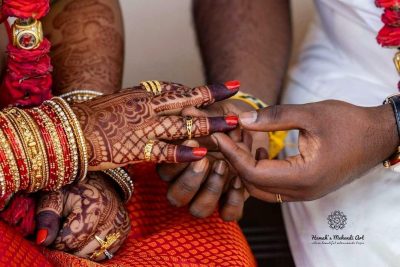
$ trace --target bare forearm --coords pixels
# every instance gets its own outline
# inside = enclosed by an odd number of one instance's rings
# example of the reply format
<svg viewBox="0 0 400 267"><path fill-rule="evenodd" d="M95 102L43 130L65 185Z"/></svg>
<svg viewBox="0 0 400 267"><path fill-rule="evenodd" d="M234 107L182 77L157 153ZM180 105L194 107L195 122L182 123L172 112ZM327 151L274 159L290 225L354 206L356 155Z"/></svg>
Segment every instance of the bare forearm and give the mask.
<svg viewBox="0 0 400 267"><path fill-rule="evenodd" d="M95 0L91 1L69 0L58 0L52 6L51 11L44 21L44 25L45 33L52 43L52 62L54 67L53 78L54 76L53 90L56 95L68 92L77 89L89 89L99 91L105 93L111 93L121 89L123 69L124 43L124 38L121 12L118 0Z"/></svg>
<svg viewBox="0 0 400 267"><path fill-rule="evenodd" d="M194 17L201 50L206 70L207 79L211 82L221 82L236 79L240 80L243 90L265 100L269 105L277 102L290 55L291 41L290 8L287 0L233 0L194 0Z"/></svg>

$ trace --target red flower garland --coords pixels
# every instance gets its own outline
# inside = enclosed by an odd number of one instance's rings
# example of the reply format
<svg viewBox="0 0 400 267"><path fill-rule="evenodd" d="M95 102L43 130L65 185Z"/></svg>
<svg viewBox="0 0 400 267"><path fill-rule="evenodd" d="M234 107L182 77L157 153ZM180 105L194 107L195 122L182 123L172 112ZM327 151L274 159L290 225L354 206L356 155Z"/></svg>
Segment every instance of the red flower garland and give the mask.
<svg viewBox="0 0 400 267"><path fill-rule="evenodd" d="M1 21L5 20L8 17L16 17L26 19L31 18L40 19L46 15L49 12L50 4L49 0L33 0L35 1L29 0L3 0L1 11L0 20Z"/></svg>
<svg viewBox="0 0 400 267"><path fill-rule="evenodd" d="M376 0L375 3L377 7L384 8L384 12L381 18L384 25L377 35L377 40L380 45L384 47L395 48L399 49L400 45L400 0ZM398 61L399 51L394 58L396 65L400 65ZM400 91L400 81L398 84L398 88ZM398 69L399 74L400 73L400 69Z"/></svg>

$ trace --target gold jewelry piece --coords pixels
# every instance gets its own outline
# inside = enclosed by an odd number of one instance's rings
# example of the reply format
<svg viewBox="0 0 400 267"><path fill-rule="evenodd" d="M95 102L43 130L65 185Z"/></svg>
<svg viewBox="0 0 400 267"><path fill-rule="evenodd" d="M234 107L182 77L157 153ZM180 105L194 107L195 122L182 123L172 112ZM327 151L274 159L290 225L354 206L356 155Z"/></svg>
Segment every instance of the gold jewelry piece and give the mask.
<svg viewBox="0 0 400 267"><path fill-rule="evenodd" d="M80 171L78 178L79 181L83 180L86 177L88 169L88 155L87 150L86 143L80 123L77 118L75 114L71 108L65 100L59 97L54 97L52 100L60 105L64 111L68 118L72 127L78 146L79 153Z"/></svg>
<svg viewBox="0 0 400 267"><path fill-rule="evenodd" d="M278 203L282 203L282 201L283 203L282 198L280 194L276 194L276 199Z"/></svg>
<svg viewBox="0 0 400 267"><path fill-rule="evenodd" d="M35 192L41 189L45 181L47 181L49 173L48 170L48 164L45 147L38 128L33 119L24 111L16 108L12 108L5 111L4 113L10 120L16 128L20 135L21 140L24 148L26 148L25 152L27 153L28 162L28 166L31 178L30 183L28 188L28 192Z"/></svg>
<svg viewBox="0 0 400 267"><path fill-rule="evenodd" d="M122 168L117 168L115 169L111 169L103 171L103 173L104 173L113 179L119 186L122 190L124 194L124 200L127 202L131 197L134 189L134 185L132 180L127 172Z"/></svg>
<svg viewBox="0 0 400 267"><path fill-rule="evenodd" d="M186 122L186 127L188 135L188 138L189 140L192 139L193 122L193 117L189 116L188 116L185 118Z"/></svg>
<svg viewBox="0 0 400 267"><path fill-rule="evenodd" d="M144 148L144 156L146 161L151 161L151 156L154 145L154 140L148 140L146 143L145 147Z"/></svg>
<svg viewBox="0 0 400 267"><path fill-rule="evenodd" d="M62 98L70 104L79 103L87 101L99 96L104 95L100 92L99 92L92 90L75 90L64 94L60 96L58 96Z"/></svg>
<svg viewBox="0 0 400 267"><path fill-rule="evenodd" d="M152 80L154 81L146 81L139 83L144 86L147 91L154 94L154 95L158 95L161 94L162 88L160 82L156 80Z"/></svg>
<svg viewBox="0 0 400 267"><path fill-rule="evenodd" d="M69 121L67 116L64 111L59 104L53 101L49 100L43 103L43 104L48 106L49 107L56 113L62 124L63 130L65 131L67 138L68 145L70 150L71 158L71 162L72 170L71 177L67 177L67 179L65 183L68 184L73 181L77 177L79 166L79 153L72 127Z"/></svg>
<svg viewBox="0 0 400 267"><path fill-rule="evenodd" d="M12 149L7 139L6 140L6 136L2 130L0 130L0 144L3 150L6 157L6 159L10 167L10 171L12 175L14 186L14 192L18 191L20 187L20 177L17 163L14 156Z"/></svg>
<svg viewBox="0 0 400 267"><path fill-rule="evenodd" d="M27 19L17 19L14 23L12 27L13 39L13 45L19 48L26 50L31 50L36 48L40 45L43 40L43 33L42 26L41 22L32 18Z"/></svg>
<svg viewBox="0 0 400 267"><path fill-rule="evenodd" d="M108 251L108 250L112 245L116 243L121 236L122 235L118 232L106 236L105 240L102 240L99 236L95 235L95 237L96 241L100 244L100 248L91 255L90 258L92 260L98 258L100 255L105 254L105 256L109 259L113 258L113 254Z"/></svg>
<svg viewBox="0 0 400 267"><path fill-rule="evenodd" d="M58 168L57 169L57 176L58 178L57 183L55 189L56 190L60 189L64 183L65 176L64 157L61 143L58 136L57 131L54 124L45 112L38 108L34 108L33 110L38 113L38 114L42 119L50 135L51 139L53 143L54 149L55 154ZM44 183L47 185L48 183L49 182Z"/></svg>

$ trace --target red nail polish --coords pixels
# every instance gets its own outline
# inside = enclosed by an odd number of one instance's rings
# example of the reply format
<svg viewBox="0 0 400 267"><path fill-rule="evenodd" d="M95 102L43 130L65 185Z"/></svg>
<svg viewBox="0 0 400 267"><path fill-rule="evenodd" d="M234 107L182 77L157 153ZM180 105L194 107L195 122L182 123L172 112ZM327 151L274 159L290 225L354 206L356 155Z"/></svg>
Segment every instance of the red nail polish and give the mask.
<svg viewBox="0 0 400 267"><path fill-rule="evenodd" d="M36 243L37 245L41 245L46 239L48 235L48 230L46 229L41 229L37 232Z"/></svg>
<svg viewBox="0 0 400 267"><path fill-rule="evenodd" d="M226 123L230 126L236 126L238 123L238 117L236 116L229 116L225 117L225 119Z"/></svg>
<svg viewBox="0 0 400 267"><path fill-rule="evenodd" d="M235 90L239 88L240 86L240 81L236 80L232 80L234 81L229 81L225 83L225 86L230 90Z"/></svg>
<svg viewBox="0 0 400 267"><path fill-rule="evenodd" d="M197 157L204 157L207 153L207 149L205 148L199 147L201 148L193 148L192 151L193 155Z"/></svg>

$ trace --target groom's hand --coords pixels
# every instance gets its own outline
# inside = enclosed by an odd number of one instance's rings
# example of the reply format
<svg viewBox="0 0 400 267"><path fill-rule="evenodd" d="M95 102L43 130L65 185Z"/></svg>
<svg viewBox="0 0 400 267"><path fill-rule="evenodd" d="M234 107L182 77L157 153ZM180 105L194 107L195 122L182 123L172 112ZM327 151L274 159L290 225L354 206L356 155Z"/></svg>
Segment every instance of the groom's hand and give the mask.
<svg viewBox="0 0 400 267"><path fill-rule="evenodd" d="M299 154L282 160L255 160L251 154L240 147L225 134L219 133L213 135L224 155L236 169L251 195L260 199L271 202L277 202L276 194L281 194L283 201L299 201L316 199L336 189L358 177L364 172L378 164L391 155L395 151L399 141L394 114L390 105L369 108L361 107L338 101L326 101L303 105L289 105L273 106L261 110L240 114L240 122L243 128L254 131L273 131L299 129Z"/></svg>

